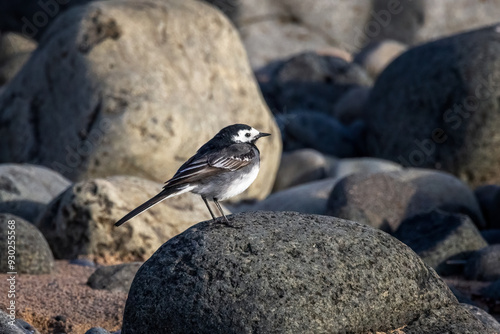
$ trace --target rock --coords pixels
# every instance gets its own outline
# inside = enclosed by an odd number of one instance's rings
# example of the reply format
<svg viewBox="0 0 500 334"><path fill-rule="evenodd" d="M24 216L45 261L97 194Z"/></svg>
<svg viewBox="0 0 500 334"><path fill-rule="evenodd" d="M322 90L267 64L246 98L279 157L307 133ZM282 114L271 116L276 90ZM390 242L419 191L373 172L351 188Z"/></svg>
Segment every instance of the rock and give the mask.
<svg viewBox="0 0 500 334"><path fill-rule="evenodd" d="M402 221L415 215L437 209L453 213L462 213L468 215L479 226L484 226L484 220L472 191L461 181L449 174L436 171L412 168L399 171L392 171L376 173L367 175L355 174L346 177L336 184L329 198L327 214L345 219L352 220L391 232L396 231Z"/></svg>
<svg viewBox="0 0 500 334"><path fill-rule="evenodd" d="M474 29L497 23L500 15L500 1L496 0L481 2L470 0L450 0L438 1L426 0L423 1L425 9L425 19L422 23L421 27L416 31L415 38L416 43L426 42L440 37L447 36L465 31Z"/></svg>
<svg viewBox="0 0 500 334"><path fill-rule="evenodd" d="M94 0L73 0L69 1L59 0L54 1L24 0L19 2L9 1L4 1L0 2L0 32L5 31L13 31L21 33L25 36L37 39L41 39L44 33L54 20L62 13L72 7L84 5ZM238 0L205 0L217 7L232 19L236 19L238 12Z"/></svg>
<svg viewBox="0 0 500 334"><path fill-rule="evenodd" d="M21 319L16 319L15 324L24 331L23 332L23 333L28 334L40 334L38 330L33 327L32 325Z"/></svg>
<svg viewBox="0 0 500 334"><path fill-rule="evenodd" d="M90 329L84 334L110 334L110 332L101 327L94 327Z"/></svg>
<svg viewBox="0 0 500 334"><path fill-rule="evenodd" d="M158 193L163 185L150 181L134 177L117 176L104 179L93 179L75 184L48 205L47 209L36 223L49 243L57 259L73 259L79 257L85 257L100 263L111 263L117 261L145 261L164 242L187 228L196 222L210 217L208 210L199 196L189 193L170 198L139 215L123 226L115 227L114 223L130 211Z"/></svg>
<svg viewBox="0 0 500 334"><path fill-rule="evenodd" d="M235 123L246 123L260 130L275 135L258 144L262 154L261 173L249 190L234 200L246 198L263 198L271 191L279 162L281 150L280 136L271 114L262 99L237 32L227 18L211 7L200 2L176 0L162 1L146 0L139 2L127 0L123 1L98 1L65 11L45 32L38 49L18 74L7 86L0 97L0 133L9 140L0 141L0 161L33 162L50 167L74 181L114 175L131 175L163 182L174 174L181 164L195 153L198 148L225 126Z"/></svg>
<svg viewBox="0 0 500 334"><path fill-rule="evenodd" d="M423 260L426 264L435 269L437 273L444 276L448 276L454 274L461 274L463 266L447 262L451 260L467 260L474 251L484 248L488 245L468 216L461 214L452 214L437 210L426 213L418 214L412 217L405 219L394 234L394 236L414 250Z"/></svg>
<svg viewBox="0 0 500 334"><path fill-rule="evenodd" d="M247 205L243 204L232 208L232 212L259 211L292 211L304 213L324 215L326 212L326 205L330 192L339 179L337 178L327 178L320 180L311 182L292 187L272 194L267 198L256 203Z"/></svg>
<svg viewBox="0 0 500 334"><path fill-rule="evenodd" d="M467 262L465 269L465 275L468 279L473 280L495 281L500 279L500 245L492 245L477 251Z"/></svg>
<svg viewBox="0 0 500 334"><path fill-rule="evenodd" d="M485 219L488 228L495 229L500 229L500 185L486 185L475 189L475 194Z"/></svg>
<svg viewBox="0 0 500 334"><path fill-rule="evenodd" d="M500 113L497 105L500 68L497 55L500 51L500 26L494 26L457 35L412 48L393 61L377 79L366 105L365 119L367 123L366 144L369 155L398 162L406 166L432 168L450 172L474 187L480 185L500 182L500 171L497 167L500 160L500 137L496 135L500 122Z"/></svg>
<svg viewBox="0 0 500 334"><path fill-rule="evenodd" d="M99 267L89 278L87 284L94 289L103 289L111 291L120 291L128 293L132 281L137 271L143 263L141 262L134 262L132 263L125 263L117 265Z"/></svg>
<svg viewBox="0 0 500 334"><path fill-rule="evenodd" d="M259 68L274 60L309 50L314 50L330 47L338 48L350 52L357 52L367 43L373 40L381 40L389 38L395 39L405 43L412 43L415 35L424 22L424 1L416 0L389 4L387 0L357 1L341 0L337 1L319 0L308 2L297 0L242 0L238 24L242 38L248 51L250 62L254 68Z"/></svg>
<svg viewBox="0 0 500 334"><path fill-rule="evenodd" d="M0 87L12 79L22 67L30 56L32 51L36 48L36 43L33 41L21 35L13 33L0 33Z"/></svg>
<svg viewBox="0 0 500 334"><path fill-rule="evenodd" d="M492 230L485 230L481 231L481 233L483 237L488 243L489 244L500 244L500 229L494 229Z"/></svg>
<svg viewBox="0 0 500 334"><path fill-rule="evenodd" d="M0 213L0 249L3 249L4 256L0 256L0 269L2 273L13 272L20 274L46 274L51 273L54 267L54 258L47 242L41 232L32 224L19 217L10 214ZM9 248L9 241L15 241L14 249ZM13 259L7 258L7 254L11 255L10 250L14 251ZM12 259L14 263L8 263ZM12 264L13 268L9 267Z"/></svg>
<svg viewBox="0 0 500 334"><path fill-rule="evenodd" d="M355 64L347 62L340 58L320 55L314 52L306 52L292 57L286 60L274 63L256 73L264 97L271 110L276 114L297 110L316 110L330 115L335 104L343 94L355 87L372 85L372 81L362 68Z"/></svg>
<svg viewBox="0 0 500 334"><path fill-rule="evenodd" d="M376 78L394 59L407 50L408 47L404 44L400 42L392 40L385 40L377 42L371 43L361 50L354 58L354 62L362 66L372 78Z"/></svg>
<svg viewBox="0 0 500 334"><path fill-rule="evenodd" d="M0 310L0 333L11 334L26 334L26 332L17 322L15 318L15 310L13 315L5 313L3 310ZM32 332L32 334L40 334L37 332Z"/></svg>
<svg viewBox="0 0 500 334"><path fill-rule="evenodd" d="M333 116L341 122L348 125L354 122L358 121L363 120L363 113L365 109L365 105L370 93L371 88L365 87L355 87L348 91L343 95L339 99L333 108Z"/></svg>
<svg viewBox="0 0 500 334"><path fill-rule="evenodd" d="M403 168L398 164L389 161L373 158L365 157L360 158L347 158L338 160L334 173L330 175L337 178L342 178L346 176L359 173L360 174L367 175L380 172L393 171L399 171Z"/></svg>
<svg viewBox="0 0 500 334"><path fill-rule="evenodd" d="M45 167L25 164L0 164L0 212L11 213L27 220L33 222L44 209L49 202L68 187L72 184L59 174Z"/></svg>
<svg viewBox="0 0 500 334"><path fill-rule="evenodd" d="M325 178L330 174L330 170L335 168L334 166L338 160L332 157L328 158L316 150L310 149L299 149L291 152L283 152L280 164L273 189L273 192L282 190L301 184Z"/></svg>
<svg viewBox="0 0 500 334"><path fill-rule="evenodd" d="M498 321L491 315L484 310L476 306L468 304L462 304L462 306L468 310L471 313L479 320L485 324L488 328L491 328L497 332L500 333L500 325Z"/></svg>
<svg viewBox="0 0 500 334"><path fill-rule="evenodd" d="M500 280L497 280L495 281L481 291L485 297L490 298L496 300L500 300Z"/></svg>
<svg viewBox="0 0 500 334"><path fill-rule="evenodd" d="M323 153L335 156L341 158L358 156L361 149L358 146L364 126L362 123L357 122L347 126L337 121L336 119L322 113L310 111L298 111L288 114L278 115L276 119L280 127L283 140L283 145L284 151L291 151L304 148L311 148Z"/></svg>
<svg viewBox="0 0 500 334"><path fill-rule="evenodd" d="M444 282L408 248L385 233L364 225L331 217L308 215L286 212L256 212L230 216L235 229L204 221L165 243L139 270L132 284L124 312L122 333L212 333L235 332L242 333L261 332L320 333L387 331L418 322L425 325L431 323L442 332L460 327L457 333L475 332L493 333L472 315L462 308Z"/></svg>

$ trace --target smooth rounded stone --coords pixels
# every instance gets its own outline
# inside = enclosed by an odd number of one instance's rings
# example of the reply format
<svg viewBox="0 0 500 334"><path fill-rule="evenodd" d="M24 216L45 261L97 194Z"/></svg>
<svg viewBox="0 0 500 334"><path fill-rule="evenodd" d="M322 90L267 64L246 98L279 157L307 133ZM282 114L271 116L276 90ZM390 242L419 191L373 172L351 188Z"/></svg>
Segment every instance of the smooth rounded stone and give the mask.
<svg viewBox="0 0 500 334"><path fill-rule="evenodd" d="M483 237L488 243L489 244L500 244L500 229L494 229L492 230L485 230L481 231L481 233Z"/></svg>
<svg viewBox="0 0 500 334"><path fill-rule="evenodd" d="M497 134L500 123L500 110L498 105L500 74L500 62L497 61L500 50L500 26L494 26L449 37L412 48L393 61L379 77L373 87L366 106L365 118L366 122L366 147L369 155L398 162L407 167L432 168L450 172L474 187L485 184L492 184L500 182L500 170L498 166L500 159L500 138Z"/></svg>
<svg viewBox="0 0 500 334"><path fill-rule="evenodd" d="M471 258L467 262L464 273L467 278L473 280L495 281L500 279L500 245L491 245L475 252Z"/></svg>
<svg viewBox="0 0 500 334"><path fill-rule="evenodd" d="M415 40L417 44L438 38L498 23L498 18L500 15L500 0L481 1L471 0L444 0L438 1L428 0L424 0L425 17L420 28L416 31Z"/></svg>
<svg viewBox="0 0 500 334"><path fill-rule="evenodd" d="M59 174L45 167L26 164L0 164L0 212L11 213L27 220L33 222L44 209L49 202L68 187L72 184Z"/></svg>
<svg viewBox="0 0 500 334"><path fill-rule="evenodd" d="M273 192L275 192L301 184L310 182L325 178L330 174L330 170L335 169L335 165L338 160L332 157L327 158L321 153L312 149L299 149L297 150L283 153L273 189Z"/></svg>
<svg viewBox="0 0 500 334"><path fill-rule="evenodd" d="M500 300L500 280L496 280L485 288L482 289L481 292L485 297L497 300Z"/></svg>
<svg viewBox="0 0 500 334"><path fill-rule="evenodd" d="M4 33L0 32L0 86L4 85L13 78L22 67L30 56L32 51L36 48L36 43L30 39L16 33Z"/></svg>
<svg viewBox="0 0 500 334"><path fill-rule="evenodd" d="M2 273L11 272L16 272L19 274L48 274L52 272L54 268L54 258L48 243L40 231L34 225L19 217L8 213L0 213L0 249L3 250L0 259L0 270ZM15 251L13 268L11 268L7 255L12 241L15 241Z"/></svg>
<svg viewBox="0 0 500 334"><path fill-rule="evenodd" d="M365 175L381 172L392 171L398 171L402 170L401 165L390 161L375 158L365 157L359 158L349 158L339 159L331 176L342 178L346 176L359 173Z"/></svg>
<svg viewBox="0 0 500 334"><path fill-rule="evenodd" d="M21 319L16 319L15 324L24 331L23 332L23 333L28 334L40 334L38 330L33 327L32 325Z"/></svg>
<svg viewBox="0 0 500 334"><path fill-rule="evenodd" d="M416 320L433 320L435 328L449 328L457 326L489 333L483 324L462 308L444 282L407 247L387 234L362 224L331 217L284 212L253 212L234 215L229 218L234 228L208 222L200 223L165 243L139 270L132 284L124 312L122 333L253 333L257 332L324 333L387 331L412 324Z"/></svg>
<svg viewBox="0 0 500 334"><path fill-rule="evenodd" d="M134 262L132 263L125 263L117 265L99 267L89 278L87 284L94 289L102 289L112 291L119 291L128 293L133 279L137 271L143 263L141 262Z"/></svg>
<svg viewBox="0 0 500 334"><path fill-rule="evenodd" d="M494 317L484 310L476 306L468 304L462 304L464 303L460 304L465 308L488 327L494 330L498 333L500 333L500 324Z"/></svg>
<svg viewBox="0 0 500 334"><path fill-rule="evenodd" d="M493 229L500 229L500 185L487 185L480 187L476 188L474 192L482 211L487 224L488 228Z"/></svg>
<svg viewBox="0 0 500 334"><path fill-rule="evenodd" d="M85 332L85 334L110 334L110 332L101 327L94 327Z"/></svg>
<svg viewBox="0 0 500 334"><path fill-rule="evenodd" d="M361 150L358 144L363 131L364 126L362 122L357 122L350 125L344 125L334 118L319 112L309 111L295 111L291 113L278 115L276 119L280 128L283 141L283 147L284 151L291 151L304 148L312 148L322 153L341 158L357 156Z"/></svg>
<svg viewBox="0 0 500 334"><path fill-rule="evenodd" d="M411 43L414 39L414 35L424 22L423 5L423 0L416 0L403 2L380 0L339 0L335 1L325 0L306 1L296 0L241 0L241 7L238 24L242 38L248 51L250 62L254 68L259 68L274 60L309 50L315 50L328 47L333 47L345 50L351 53L359 51L368 41L390 38L399 40L405 43Z"/></svg>
<svg viewBox="0 0 500 334"><path fill-rule="evenodd" d="M359 65L347 62L343 59L330 56L320 55L314 52L307 52L293 56L289 59L275 62L260 70L256 74L264 97L271 110L276 114L285 113L291 110L303 109L320 111L327 114L331 114L334 106L341 96L354 87L372 85L372 80Z"/></svg>
<svg viewBox="0 0 500 334"><path fill-rule="evenodd" d="M144 212L122 226L115 228L114 223L126 214L159 192L163 185L148 180L127 176L117 176L104 179L95 179L76 183L48 205L47 209L40 217L36 224L45 236L57 259L71 259L83 257L99 262L108 263L112 261L145 261L160 246L167 240L199 221L211 217L200 196L189 193L172 197Z"/></svg>
<svg viewBox="0 0 500 334"><path fill-rule="evenodd" d="M400 42L393 40L383 40L381 41L371 43L362 49L354 58L354 62L362 66L371 77L375 78L397 57L408 49L408 46Z"/></svg>
<svg viewBox="0 0 500 334"><path fill-rule="evenodd" d="M271 191L281 155L281 143L278 129L272 115L262 98L237 32L229 20L219 11L203 2L178 0L158 1L111 0L94 2L66 10L50 26L40 41L39 47L15 78L8 83L0 98L0 132L5 140L0 141L0 161L33 162L50 167L74 181L117 175L131 175L163 182L174 174L178 168L223 127L236 123L244 123L274 135L257 144L262 154L261 172L256 180L245 193L234 199L263 198Z"/></svg>
<svg viewBox="0 0 500 334"><path fill-rule="evenodd" d="M391 232L396 231L402 221L415 215L437 209L453 213L462 213L470 216L477 226L484 226L484 220L476 200L471 190L461 181L450 174L431 170L412 168L402 170L390 171L364 175L359 173L347 176L337 183L330 195L327 206L328 215L359 222Z"/></svg>
<svg viewBox="0 0 500 334"><path fill-rule="evenodd" d="M363 114L365 110L365 105L368 99L371 89L372 88L366 87L354 87L348 91L344 94L339 99L334 106L332 115L341 122L348 125L354 122L359 120L363 120Z"/></svg>
<svg viewBox="0 0 500 334"><path fill-rule="evenodd" d="M312 214L317 214L322 215L326 214L326 206L329 195L334 186L338 182L339 178L328 178L299 185L276 192L272 194L267 198L261 201L251 204L245 204L234 207L231 207L233 212L260 211L291 211Z"/></svg>
<svg viewBox="0 0 500 334"><path fill-rule="evenodd" d="M407 245L420 256L425 263L434 269L439 275L448 276L454 274L461 274L464 266L452 263L458 260L461 262L470 258L472 253L487 246L487 244L474 224L468 216L461 214L453 214L437 210L426 213L418 214L404 220L394 234L394 236Z"/></svg>

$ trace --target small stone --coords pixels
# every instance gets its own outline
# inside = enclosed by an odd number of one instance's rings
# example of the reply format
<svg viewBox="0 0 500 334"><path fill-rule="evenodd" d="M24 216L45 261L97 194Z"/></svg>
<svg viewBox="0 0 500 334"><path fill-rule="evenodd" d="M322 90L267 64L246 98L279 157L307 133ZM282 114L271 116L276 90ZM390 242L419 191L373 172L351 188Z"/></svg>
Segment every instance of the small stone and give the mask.
<svg viewBox="0 0 500 334"><path fill-rule="evenodd" d="M500 279L500 245L491 245L483 248L474 253L472 257L467 261L465 268L465 274L468 279L473 280L494 281Z"/></svg>

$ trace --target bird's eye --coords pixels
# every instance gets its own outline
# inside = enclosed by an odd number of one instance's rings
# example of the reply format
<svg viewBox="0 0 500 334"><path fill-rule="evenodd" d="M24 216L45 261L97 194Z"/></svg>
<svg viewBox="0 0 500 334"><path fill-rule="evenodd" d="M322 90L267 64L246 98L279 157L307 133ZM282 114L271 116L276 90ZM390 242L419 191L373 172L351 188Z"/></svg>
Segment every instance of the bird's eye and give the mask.
<svg viewBox="0 0 500 334"><path fill-rule="evenodd" d="M250 133L246 133L245 135L246 137L250 137L252 135Z"/></svg>

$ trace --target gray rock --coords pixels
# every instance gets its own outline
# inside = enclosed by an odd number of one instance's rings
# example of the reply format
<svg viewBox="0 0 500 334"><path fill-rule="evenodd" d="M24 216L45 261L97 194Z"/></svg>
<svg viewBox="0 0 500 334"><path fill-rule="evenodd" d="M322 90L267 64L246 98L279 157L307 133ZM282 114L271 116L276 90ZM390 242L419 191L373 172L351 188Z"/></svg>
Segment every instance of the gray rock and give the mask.
<svg viewBox="0 0 500 334"><path fill-rule="evenodd" d="M265 68L257 72L257 76L264 97L271 110L276 114L296 110L316 110L330 115L335 104L343 94L355 87L372 85L372 81L360 66L348 62L343 59L336 57L320 55L314 52L307 52L283 61L271 64L269 68ZM269 72L263 81L260 72Z"/></svg>
<svg viewBox="0 0 500 334"><path fill-rule="evenodd" d="M462 308L444 282L407 247L385 233L364 225L331 217L299 214L295 213L257 212L230 216L234 228L204 221L167 242L140 268L131 287L124 313L122 333L253 333L258 332L327 333L383 331L413 324L417 318L421 323L432 322L436 328L449 329L460 326L459 334L474 331L490 333L481 322Z"/></svg>
<svg viewBox="0 0 500 334"><path fill-rule="evenodd" d="M123 226L115 227L114 223L127 213L158 193L163 185L137 177L118 176L104 179L96 179L76 183L48 205L47 209L36 223L50 244L56 258L61 259L72 259L83 256L95 261L106 263L110 260L131 261L145 261L164 242L199 221L210 217L208 210L199 196L189 193L171 198L142 213Z"/></svg>
<svg viewBox="0 0 500 334"><path fill-rule="evenodd" d="M481 233L483 237L488 243L489 244L500 244L500 229L494 229L492 230L485 230L481 231Z"/></svg>
<svg viewBox="0 0 500 334"><path fill-rule="evenodd" d="M468 310L471 313L479 320L484 323L487 327L492 329L496 331L498 333L500 333L500 323L491 315L484 310L476 306L468 304L462 304L462 306Z"/></svg>
<svg viewBox="0 0 500 334"><path fill-rule="evenodd" d="M473 186L500 183L500 171L497 167L500 161L500 137L496 135L500 124L500 112L498 108L500 64L497 60L500 49L500 26L493 26L424 44L409 50L392 62L378 78L372 90L366 105L368 109L365 113L367 129L366 144L369 155L398 162L406 166L438 169L452 173Z"/></svg>
<svg viewBox="0 0 500 334"><path fill-rule="evenodd" d="M13 78L22 67L30 56L32 51L36 48L36 43L33 41L19 34L13 33L0 33L0 86L2 86Z"/></svg>
<svg viewBox="0 0 500 334"><path fill-rule="evenodd" d="M500 300L500 280L497 280L495 281L481 291L484 296L492 299L499 300Z"/></svg>
<svg viewBox="0 0 500 334"><path fill-rule="evenodd" d="M90 329L84 334L110 334L110 332L101 327L94 327Z"/></svg>
<svg viewBox="0 0 500 334"><path fill-rule="evenodd" d="M17 324L15 317L15 315L8 314L6 313L2 310L0 310L0 333L11 334L26 334L26 331Z"/></svg>
<svg viewBox="0 0 500 334"><path fill-rule="evenodd" d="M344 94L338 100L333 107L333 111L332 115L341 122L348 125L353 123L357 121L363 120L364 116L365 109L365 105L368 99L371 89L372 88L366 87L356 87L349 90Z"/></svg>
<svg viewBox="0 0 500 334"><path fill-rule="evenodd" d="M362 122L357 122L350 125L344 125L334 118L319 112L307 111L295 111L287 114L278 115L276 119L280 128L283 140L283 149L286 151L291 151L303 148L311 148L326 154L341 158L358 156L362 150L358 145L364 126Z"/></svg>
<svg viewBox="0 0 500 334"><path fill-rule="evenodd" d="M335 168L335 165L338 160L332 157L327 158L324 154L312 149L300 149L290 152L285 152L283 153L273 189L274 192L286 189L297 185L314 181L328 177L331 170Z"/></svg>
<svg viewBox="0 0 500 334"><path fill-rule="evenodd" d="M11 213L27 220L33 222L36 218L45 208L49 202L68 187L72 184L66 179L57 173L44 167L25 164L0 164L0 212Z"/></svg>
<svg viewBox="0 0 500 334"><path fill-rule="evenodd" d="M273 117L262 98L236 30L228 19L213 7L197 1L171 0L167 1L145 0L141 1L126 0L122 1L98 1L66 10L48 29L40 40L39 47L15 78L8 83L0 98L0 134L9 140L0 140L0 161L19 162L33 162L50 167L74 181L114 175L131 175L163 182L174 174L181 164L195 153L197 149L225 126L236 123L246 123L274 135L258 144L262 157L261 173L249 189L238 198L264 198L271 191L279 162L281 150L280 136Z"/></svg>
<svg viewBox="0 0 500 334"><path fill-rule="evenodd" d="M16 319L16 325L23 330L25 334L40 334L38 330L33 327L32 325L21 319Z"/></svg>
<svg viewBox="0 0 500 334"><path fill-rule="evenodd" d="M380 172L393 171L398 171L403 169L400 165L390 161L375 158L363 157L361 158L347 158L338 160L338 162L334 171L331 177L342 178L349 175L360 173L359 174L367 175Z"/></svg>
<svg viewBox="0 0 500 334"><path fill-rule="evenodd" d="M500 279L500 245L492 245L477 251L468 261L465 267L465 274L468 279L475 280L494 281Z"/></svg>
<svg viewBox="0 0 500 334"><path fill-rule="evenodd" d="M94 289L103 289L111 291L119 291L128 293L133 279L137 271L143 263L141 262L134 262L132 263L125 263L117 265L99 267L89 278L87 284Z"/></svg>
<svg viewBox="0 0 500 334"><path fill-rule="evenodd" d="M500 185L486 185L475 189L475 194L484 216L488 228L493 229L500 229Z"/></svg>
<svg viewBox="0 0 500 334"><path fill-rule="evenodd" d="M0 249L4 250L0 259L0 271L3 273L10 272L14 272L26 274L46 274L51 273L54 268L54 257L48 244L41 232L32 224L17 216L9 214L0 213ZM9 247L11 241L15 241L14 245L15 249L14 259L7 258ZM14 260L13 264L8 260ZM13 268L9 267L12 264Z"/></svg>
<svg viewBox="0 0 500 334"><path fill-rule="evenodd" d="M330 215L363 223L392 232L396 230L404 219L436 209L440 209L452 213L464 213L473 219L474 223L480 226L484 226L484 220L476 200L471 190L462 181L447 173L422 169L403 169L405 170L383 172L366 175L358 174L347 176L336 184L329 198L327 213Z"/></svg>
<svg viewBox="0 0 500 334"><path fill-rule="evenodd" d="M454 264L450 261L467 260L474 251L484 248L488 245L468 216L461 214L452 214L437 210L426 213L418 214L410 218L404 220L393 235L414 250L423 260L428 265L437 271L438 274L445 276L462 273L463 265Z"/></svg>

